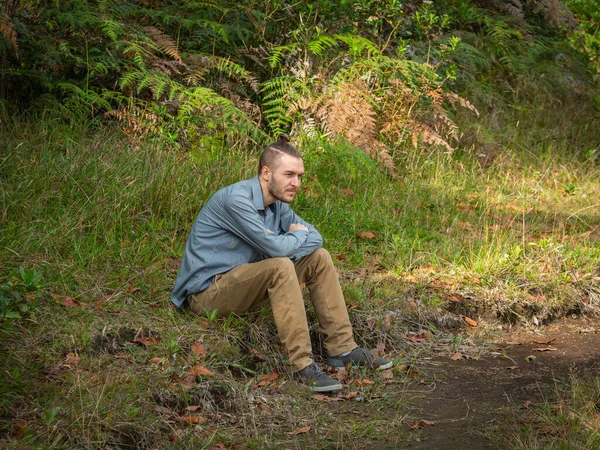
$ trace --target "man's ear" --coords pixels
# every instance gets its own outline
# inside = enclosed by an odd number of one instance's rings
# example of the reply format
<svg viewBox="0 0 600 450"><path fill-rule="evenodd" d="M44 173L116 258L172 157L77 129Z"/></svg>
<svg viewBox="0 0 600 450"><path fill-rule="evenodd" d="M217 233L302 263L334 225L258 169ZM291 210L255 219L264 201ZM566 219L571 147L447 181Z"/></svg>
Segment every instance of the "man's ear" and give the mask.
<svg viewBox="0 0 600 450"><path fill-rule="evenodd" d="M267 167L266 165L262 167L261 172L261 177L266 180L264 181L269 181L271 176L271 171L268 166Z"/></svg>

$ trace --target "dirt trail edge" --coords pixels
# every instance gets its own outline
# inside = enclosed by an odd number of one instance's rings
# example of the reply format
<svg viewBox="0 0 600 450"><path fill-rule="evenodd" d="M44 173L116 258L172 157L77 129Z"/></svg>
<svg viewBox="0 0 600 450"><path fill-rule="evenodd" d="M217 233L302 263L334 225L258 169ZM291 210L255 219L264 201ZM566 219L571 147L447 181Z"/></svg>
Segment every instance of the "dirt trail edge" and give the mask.
<svg viewBox="0 0 600 450"><path fill-rule="evenodd" d="M567 382L572 369L582 373L597 373L600 368L600 320L586 318L566 319L532 330L522 329L502 334L493 342L498 343L491 353L478 359L453 359L449 357L439 357L425 362L420 365L433 379L432 383L413 383L405 388L403 395L407 396L409 405L413 408L408 425L412 425L411 442L383 443L373 448L388 449L399 449L403 448L437 450L496 448L484 435L485 430L504 421L529 405L552 397L556 384Z"/></svg>

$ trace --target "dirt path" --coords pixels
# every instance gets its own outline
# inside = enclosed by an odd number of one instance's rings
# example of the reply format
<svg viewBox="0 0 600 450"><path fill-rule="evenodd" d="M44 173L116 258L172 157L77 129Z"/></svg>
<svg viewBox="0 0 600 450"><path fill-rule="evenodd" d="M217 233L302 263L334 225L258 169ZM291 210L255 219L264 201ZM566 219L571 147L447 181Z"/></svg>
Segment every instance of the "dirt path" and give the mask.
<svg viewBox="0 0 600 450"><path fill-rule="evenodd" d="M526 402L536 403L552 396L556 383L566 382L574 369L584 373L597 373L600 368L600 321L591 319L567 319L533 330L519 330L503 334L495 341L496 345L490 354L477 359L461 359L453 360L449 357L439 357L423 363L421 367L432 379L432 383L413 383L405 388L404 394L413 410L410 416L416 418L412 423L417 423L422 419L436 424L421 423L422 428L411 430L411 443L388 443L376 447L382 449L403 448L437 450L494 448L493 443L484 436L485 430L524 410ZM538 351L544 348L551 348L556 350Z"/></svg>

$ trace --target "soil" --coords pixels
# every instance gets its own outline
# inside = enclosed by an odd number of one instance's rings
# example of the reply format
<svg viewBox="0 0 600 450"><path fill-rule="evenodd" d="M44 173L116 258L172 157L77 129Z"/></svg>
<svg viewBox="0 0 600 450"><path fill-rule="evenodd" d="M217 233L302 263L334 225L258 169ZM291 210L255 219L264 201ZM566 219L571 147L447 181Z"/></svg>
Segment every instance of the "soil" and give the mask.
<svg viewBox="0 0 600 450"><path fill-rule="evenodd" d="M529 406L553 397L557 385L568 382L570 375L574 370L581 374L598 374L600 370L600 320L587 318L571 318L533 329L515 329L500 334L490 351L477 359L453 359L449 356L439 357L423 361L420 368L432 378L432 383L414 382L403 389L403 397L408 396L412 411L407 422L407 429L422 420L435 423L421 422L420 427L410 430L411 442L381 443L370 448L387 449L479 449L496 448L494 443L486 438L485 431L511 418ZM539 351L547 347L554 350Z"/></svg>

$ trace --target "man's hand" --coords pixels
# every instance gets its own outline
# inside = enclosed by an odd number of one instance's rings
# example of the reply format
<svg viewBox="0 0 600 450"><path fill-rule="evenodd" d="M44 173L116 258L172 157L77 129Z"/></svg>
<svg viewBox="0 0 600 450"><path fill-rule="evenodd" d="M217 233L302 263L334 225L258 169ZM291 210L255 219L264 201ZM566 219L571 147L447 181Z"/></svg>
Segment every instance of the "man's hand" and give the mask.
<svg viewBox="0 0 600 450"><path fill-rule="evenodd" d="M291 232L299 230L309 231L307 227L299 223L294 223L296 224L291 224L288 231Z"/></svg>

